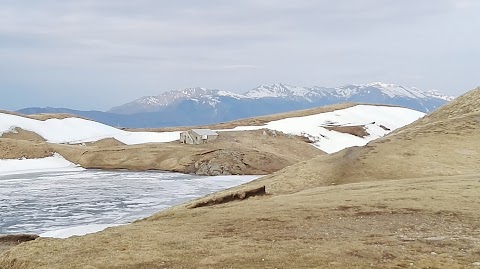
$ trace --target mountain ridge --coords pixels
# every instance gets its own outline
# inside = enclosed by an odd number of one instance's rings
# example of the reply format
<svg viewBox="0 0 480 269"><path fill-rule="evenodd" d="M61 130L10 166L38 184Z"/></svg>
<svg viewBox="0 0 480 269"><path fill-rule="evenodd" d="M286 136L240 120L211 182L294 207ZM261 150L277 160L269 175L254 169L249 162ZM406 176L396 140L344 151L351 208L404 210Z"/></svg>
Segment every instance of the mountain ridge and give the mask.
<svg viewBox="0 0 480 269"><path fill-rule="evenodd" d="M279 83L268 85L263 84L253 89L247 91L241 94L215 89L199 88L188 88L181 90L171 90L155 96L145 96L129 103L111 108L108 112L123 114L132 114L144 112L153 112L158 111L167 106L185 100L196 100L205 102L214 108L216 103L221 102L221 98L232 98L238 100L254 100L270 98L281 98L299 102L332 104L336 101L353 101L350 99L363 99L357 101L364 102L369 100L360 97L367 95L371 96L375 94L382 96L384 100L397 98L418 99L430 99L448 101L453 100L453 96L444 95L435 90L426 91L422 91L414 87L408 87L378 82L363 84L349 84L344 86L331 88L318 86L309 87L297 86ZM435 105L431 106L425 105L416 109L425 112L430 112L439 106ZM137 108L132 110L132 106Z"/></svg>
<svg viewBox="0 0 480 269"><path fill-rule="evenodd" d="M428 113L443 105L454 98L435 91L422 91L416 88L378 82L363 84L352 84L340 87L330 88L317 86L311 87L300 87L280 83L269 85L261 85L242 94L233 93L224 90L203 88L199 87L168 91L156 96L145 96L126 104L114 107L106 112L96 111L83 111L66 109L46 108L27 108L17 111L26 114L51 113L67 113L89 118L108 125L132 128L147 128L204 125L291 111L306 109L347 102L370 104L396 105Z"/></svg>

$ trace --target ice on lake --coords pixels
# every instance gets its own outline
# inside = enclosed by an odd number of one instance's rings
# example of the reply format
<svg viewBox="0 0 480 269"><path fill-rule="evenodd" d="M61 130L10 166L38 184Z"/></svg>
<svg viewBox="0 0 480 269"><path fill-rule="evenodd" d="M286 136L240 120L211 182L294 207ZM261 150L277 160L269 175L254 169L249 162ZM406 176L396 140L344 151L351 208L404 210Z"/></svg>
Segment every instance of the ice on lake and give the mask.
<svg viewBox="0 0 480 269"><path fill-rule="evenodd" d="M248 182L259 176L237 176L203 177L176 173L111 171L86 170L70 172L49 172L9 175L0 176L0 234L21 233L49 234L54 235L57 230L74 231L76 227L83 227L87 230L96 231L91 227L105 227L128 223L137 219L146 217L165 208L220 190L228 188Z"/></svg>

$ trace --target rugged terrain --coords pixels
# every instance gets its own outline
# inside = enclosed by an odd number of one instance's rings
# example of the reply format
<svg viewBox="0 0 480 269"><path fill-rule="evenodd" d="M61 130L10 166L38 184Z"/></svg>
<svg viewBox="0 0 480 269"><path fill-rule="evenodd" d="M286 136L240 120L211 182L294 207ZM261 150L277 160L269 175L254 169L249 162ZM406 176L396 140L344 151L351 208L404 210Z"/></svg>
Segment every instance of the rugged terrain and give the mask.
<svg viewBox="0 0 480 269"><path fill-rule="evenodd" d="M480 150L480 87L426 117L362 148L350 148L335 154L322 156L294 165L250 183L181 205L130 225L114 228L95 234L63 240L41 238L21 245L5 253L0 259L0 267L11 268L264 268L477 268L480 264ZM265 186L266 193L257 191Z"/></svg>

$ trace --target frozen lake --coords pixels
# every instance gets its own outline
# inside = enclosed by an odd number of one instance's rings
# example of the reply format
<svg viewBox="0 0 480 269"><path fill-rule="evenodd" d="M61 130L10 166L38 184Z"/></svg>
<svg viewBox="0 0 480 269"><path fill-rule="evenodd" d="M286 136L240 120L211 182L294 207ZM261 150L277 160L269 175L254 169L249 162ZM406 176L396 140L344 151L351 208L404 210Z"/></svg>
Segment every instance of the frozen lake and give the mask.
<svg viewBox="0 0 480 269"><path fill-rule="evenodd" d="M86 225L95 226L105 226L128 223L139 218L143 218L168 207L217 191L245 183L257 178L257 176L238 176L204 177L174 173L152 172L135 172L87 170L72 172L46 172L0 176L0 234L17 233L32 233L39 234L45 232Z"/></svg>

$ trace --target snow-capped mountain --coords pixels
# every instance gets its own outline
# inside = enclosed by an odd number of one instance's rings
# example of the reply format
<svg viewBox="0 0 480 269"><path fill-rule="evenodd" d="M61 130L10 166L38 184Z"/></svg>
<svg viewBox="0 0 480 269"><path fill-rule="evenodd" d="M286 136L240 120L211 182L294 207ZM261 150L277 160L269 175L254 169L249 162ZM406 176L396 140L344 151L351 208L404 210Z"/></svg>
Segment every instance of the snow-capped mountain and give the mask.
<svg viewBox="0 0 480 269"><path fill-rule="evenodd" d="M203 98L209 96L215 96L219 95L218 90L211 90L204 88L196 87L198 88L188 88L181 90L176 90L168 91L156 96L146 96L129 103L110 109L108 112L114 113L125 114L134 114L140 112L152 112L157 111L162 108L172 104L180 100L190 99L194 100L198 98Z"/></svg>
<svg viewBox="0 0 480 269"><path fill-rule="evenodd" d="M316 99L328 96L333 96L339 98L349 99L359 95L366 96L370 94L376 93L387 96L390 98L410 98L415 99L436 98L448 101L453 100L455 97L440 94L437 90L433 90L426 92L420 90L414 87L408 87L378 82L366 84L355 84L334 88L328 88L315 86L310 88L293 86L282 84L262 85L245 93L243 96L250 98L275 98L279 97L288 98L302 98L312 102Z"/></svg>
<svg viewBox="0 0 480 269"><path fill-rule="evenodd" d="M106 124L125 127L154 127L188 125L198 125L215 123L250 117L310 108L338 103L349 102L381 104L397 105L423 112L430 112L454 98L435 91L422 91L416 88L376 82L365 84L355 84L332 88L315 86L311 87L302 87L283 84L263 85L240 94L215 89L195 88L168 91L156 96L147 96L126 104L113 108L101 115L95 112L93 119ZM47 109L30 108L21 110L18 112L30 114L52 112ZM73 112L73 114L86 114Z"/></svg>
<svg viewBox="0 0 480 269"><path fill-rule="evenodd" d="M312 90L305 87L300 87L287 85L279 83L281 84L266 85L262 85L243 94L244 97L249 98L267 98L288 97L305 97Z"/></svg>
<svg viewBox="0 0 480 269"><path fill-rule="evenodd" d="M228 98L249 102L253 100L274 98L309 104L307 107L351 101L369 103L391 104L404 106L425 112L430 112L442 104L453 99L453 97L440 94L436 91L431 91L425 92L413 87L408 87L378 82L373 83L353 85L332 88L320 87L316 86L312 87L302 87L283 84L263 85L248 91L243 94L238 94L225 91L215 90L211 90L203 88L189 88L182 90L176 90L165 92L157 96L150 96L144 97L124 105L112 108L109 112L123 114L132 114L144 112L154 112L182 101L189 100L214 107L225 99Z"/></svg>
<svg viewBox="0 0 480 269"><path fill-rule="evenodd" d="M418 89L414 87L409 87L401 86L393 84L389 84L378 82L374 82L374 83L354 85L348 85L341 87L335 88L335 92L340 95L336 95L340 97L350 98L355 95L362 94L370 94L373 92L378 92L391 98L405 98L418 99L435 98L442 99L446 101L450 101L454 99L454 97L440 94L437 90L433 90L425 92Z"/></svg>

